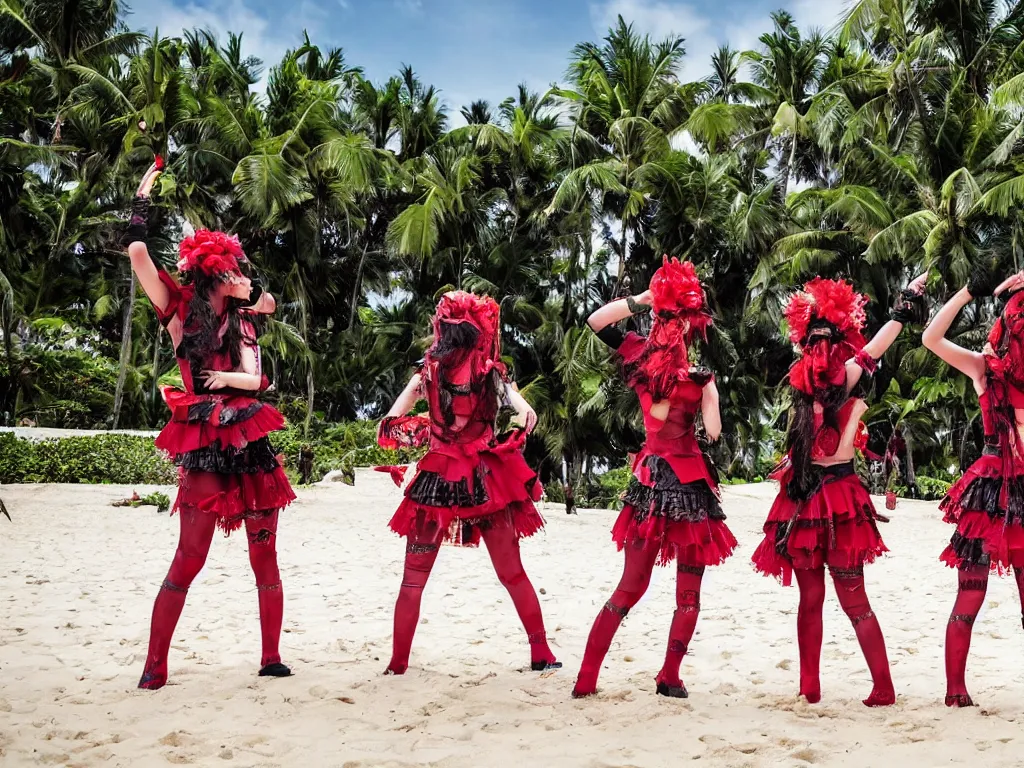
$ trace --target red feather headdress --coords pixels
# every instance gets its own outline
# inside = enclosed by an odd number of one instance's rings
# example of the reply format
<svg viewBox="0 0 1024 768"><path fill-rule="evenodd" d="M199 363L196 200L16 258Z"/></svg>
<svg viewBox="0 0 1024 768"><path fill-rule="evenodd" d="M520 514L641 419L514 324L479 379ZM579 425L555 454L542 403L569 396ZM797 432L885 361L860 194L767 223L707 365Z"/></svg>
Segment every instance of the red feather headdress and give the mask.
<svg viewBox="0 0 1024 768"><path fill-rule="evenodd" d="M223 278L240 273L240 263L245 262L246 258L238 238L222 232L203 229L196 231L194 235L183 240L179 247L180 259L177 264L178 271L183 274L193 274L198 271L210 277Z"/></svg>
<svg viewBox="0 0 1024 768"><path fill-rule="evenodd" d="M686 324L686 339L687 343L698 333L705 339L707 330L712 325L712 319L706 308L706 297L693 264L689 261L681 262L676 258L670 259L667 255L663 257L663 264L655 273L649 285L653 300L654 325L677 321Z"/></svg>
<svg viewBox="0 0 1024 768"><path fill-rule="evenodd" d="M803 355L792 367L790 373L790 384L807 395L813 395L825 389L845 383L845 363L856 356L866 343L862 333L866 320L867 297L855 291L852 285L844 280L833 280L816 277L791 297L783 313L789 327L789 339L801 348Z"/></svg>
<svg viewBox="0 0 1024 768"><path fill-rule="evenodd" d="M476 356L481 357L490 362L492 367L500 364L500 307L492 298L461 291L453 291L442 295L432 322L434 332L435 344L440 337L440 327L442 323L453 324L468 323L478 330L479 334L474 349ZM475 375L485 372L474 370ZM430 359L430 350L426 356Z"/></svg>

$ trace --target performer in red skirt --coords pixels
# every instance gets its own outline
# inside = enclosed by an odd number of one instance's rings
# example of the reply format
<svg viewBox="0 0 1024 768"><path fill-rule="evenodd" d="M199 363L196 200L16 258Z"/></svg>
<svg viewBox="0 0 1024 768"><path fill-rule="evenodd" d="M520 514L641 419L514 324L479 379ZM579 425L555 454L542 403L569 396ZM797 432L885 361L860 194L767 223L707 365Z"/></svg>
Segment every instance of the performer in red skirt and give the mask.
<svg viewBox="0 0 1024 768"><path fill-rule="evenodd" d="M165 388L163 393L172 417L155 442L157 447L169 453L179 468L179 490L173 512L180 512L180 537L177 551L154 605L148 655L139 688L157 689L166 684L169 646L191 583L202 568L217 528L229 533L245 525L249 540L249 557L257 585L263 648L260 675L279 677L292 674L280 659L279 646L283 614L283 597L276 552L278 512L296 498L266 436L285 425L280 412L256 398L269 384L261 370L255 314L273 312L274 299L242 274L243 253L237 238L203 230L181 242L178 268L181 284L152 262L146 244L149 193L160 171L154 164L143 179L133 209L130 225L123 240L135 273L172 340L185 390Z"/></svg>
<svg viewBox="0 0 1024 768"><path fill-rule="evenodd" d="M385 673L404 674L407 669L423 591L443 541L474 547L483 539L500 583L507 589L527 633L531 654L531 668L537 671L560 667L548 644L538 597L522 565L519 540L540 530L544 523L534 504L540 497L541 485L521 454L527 433L536 425L536 414L509 382L505 367L501 361L499 307L492 299L458 291L443 295L433 319L434 339L419 373L414 375L381 424L379 440L383 447L429 443L429 450L421 460L389 527L407 540L404 574L394 616L393 654ZM517 428L504 438L494 434L500 409L514 410ZM429 408L427 417L405 417L419 399L426 399Z"/></svg>
<svg viewBox="0 0 1024 768"><path fill-rule="evenodd" d="M800 661L800 692L811 704L820 700L819 666L823 631L822 612L825 593L825 565L829 567L840 603L853 625L873 678L873 690L863 704L882 707L896 702L883 636L866 594L863 566L886 551L876 523L887 520L876 512L870 497L854 470L854 453L865 437L860 419L866 409L863 398L879 359L898 336L905 323L924 317L923 291L925 276L921 276L899 295L890 320L869 343L862 337L867 299L846 282L816 278L792 297L785 310L790 338L801 352L789 375L794 403L787 435L787 455L772 477L780 481L780 490L764 526L765 537L753 553L754 568L789 585L795 572L800 594L797 624Z"/></svg>
<svg viewBox="0 0 1024 768"><path fill-rule="evenodd" d="M618 352L627 383L639 396L646 432L645 444L633 461L633 477L624 497L624 506L612 530L612 537L626 561L618 587L598 615L589 636L573 697L583 697L595 693L600 669L619 624L647 590L654 566L677 563L676 610L672 621L664 664L656 679L657 694L685 699L689 694L680 676L680 667L698 620L702 576L706 566L720 564L731 554L737 543L724 521L714 468L702 452L695 435L695 417L700 411L708 438L715 441L721 432L718 392L710 371L689 363L688 345L695 334L704 335L711 322L703 290L691 263L667 259L651 280L650 289L639 296L613 302L595 311L587 322L601 340ZM651 335L623 334L613 325L635 313L654 309Z"/></svg>
<svg viewBox="0 0 1024 768"><path fill-rule="evenodd" d="M990 294L993 281L981 271L943 306L924 333L923 344L950 365L970 377L979 396L985 441L983 454L952 487L940 505L946 522L957 525L950 542L939 558L949 566L958 570L958 593L946 628L945 663L947 683L945 704L954 708L974 705L967 690L965 676L973 626L985 598L990 570L1013 570L1019 588L1024 615L1024 443L1021 432L1024 421L1024 290L1024 272L1013 276L998 287L995 293L1012 292L992 330L983 353L968 351L944 337L962 308L974 298Z"/></svg>

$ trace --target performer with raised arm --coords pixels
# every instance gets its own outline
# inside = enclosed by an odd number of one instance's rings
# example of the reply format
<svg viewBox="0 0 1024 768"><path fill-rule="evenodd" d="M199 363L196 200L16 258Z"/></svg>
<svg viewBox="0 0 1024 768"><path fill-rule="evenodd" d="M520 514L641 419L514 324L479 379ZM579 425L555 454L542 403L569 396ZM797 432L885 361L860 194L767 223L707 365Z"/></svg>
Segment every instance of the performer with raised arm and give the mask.
<svg viewBox="0 0 1024 768"><path fill-rule="evenodd" d="M695 335L704 335L711 323L704 292L691 263L665 259L644 294L606 304L591 315L587 323L620 358L626 383L638 394L646 432L645 444L633 462L633 477L624 497L624 506L612 530L612 537L625 559L624 570L617 589L599 613L591 630L573 696L579 698L595 693L600 669L620 623L648 588L654 566L677 562L676 604L664 664L656 679L657 694L685 699L689 694L680 676L680 666L694 632L699 612L701 583L705 567L722 563L737 546L720 506L716 472L698 444L695 432L696 415L701 413L707 437L716 441L721 431L718 392L710 370L690 365L687 348ZM654 317L650 335L623 334L614 325L634 314L653 309Z"/></svg>
<svg viewBox="0 0 1024 768"><path fill-rule="evenodd" d="M995 293L1009 295L981 353L968 350L945 338L958 313L973 299L992 294L993 279L982 269L938 311L923 335L924 345L941 359L970 378L979 397L985 442L983 455L965 471L960 480L953 485L940 505L946 522L956 525L956 530L939 559L958 571L958 590L945 635L946 707L966 707L975 704L967 691L965 676L973 625L984 601L990 570L1013 570L1020 593L1024 617L1024 442L1021 435L1024 422L1024 290L1024 272L1012 276L997 287Z"/></svg>
<svg viewBox="0 0 1024 768"><path fill-rule="evenodd" d="M887 519L876 513L870 496L854 471L855 450L865 438L860 420L867 407L863 399L878 362L908 322L924 319L923 274L898 296L890 321L867 343L863 336L867 297L857 293L848 281L814 278L792 297L785 310L790 339L798 348L800 356L789 372L793 402L786 442L787 456L773 474L781 488L764 525L764 538L752 557L756 569L789 585L795 572L800 593L797 628L800 662L800 694L813 704L821 698L819 671L823 631L822 612L825 594L825 566L829 567L840 603L852 623L873 679L873 691L863 703L868 706L886 706L896 702L882 631L867 598L863 568L886 550L876 524Z"/></svg>
<svg viewBox="0 0 1024 768"><path fill-rule="evenodd" d="M512 386L500 357L500 321L498 304L489 298L455 290L442 296L433 319L434 337L420 371L413 376L380 425L379 442L384 448L429 443L429 450L419 463L402 502L389 524L393 531L407 539L404 573L395 609L393 653L385 674L406 673L424 589L442 541L474 547L483 539L500 582L508 591L529 639L532 670L539 671L561 667L548 644L539 601L521 561L519 540L540 530L545 525L533 502L540 498L541 485L521 454L526 437L536 424L536 413ZM513 409L518 427L503 440L494 433L501 408ZM406 416L420 398L428 402L427 417Z"/></svg>
<svg viewBox="0 0 1024 768"><path fill-rule="evenodd" d="M154 163L140 184L123 241L134 271L172 341L185 390L166 388L162 392L171 412L171 420L156 439L156 446L169 454L179 468L179 490L173 511L179 512L180 539L172 564L154 605L148 654L139 688L159 689L167 682L169 646L189 588L205 562L216 528L227 534L245 525L249 540L249 557L257 585L263 648L259 676L283 677L292 673L281 661L279 646L283 617L283 592L277 563L276 542L279 511L296 498L266 436L285 425L280 412L257 398L269 385L261 369L255 314L274 312L274 298L242 273L245 257L237 238L202 229L180 243L179 282L155 265L146 246L149 194L161 170Z"/></svg>

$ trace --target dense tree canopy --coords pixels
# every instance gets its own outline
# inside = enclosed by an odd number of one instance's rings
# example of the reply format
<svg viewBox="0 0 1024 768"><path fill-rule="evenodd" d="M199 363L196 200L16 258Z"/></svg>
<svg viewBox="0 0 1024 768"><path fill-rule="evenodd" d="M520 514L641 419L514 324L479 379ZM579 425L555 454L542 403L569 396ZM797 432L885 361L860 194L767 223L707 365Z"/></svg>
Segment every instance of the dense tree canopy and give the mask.
<svg viewBox="0 0 1024 768"><path fill-rule="evenodd" d="M422 354L431 310L439 293L455 286L491 294L502 303L504 348L521 389L538 410L541 425L529 449L546 478L584 493L600 470L622 465L639 438L637 403L617 382L607 354L582 323L589 311L618 294L641 291L665 252L692 260L706 279L717 325L701 355L719 376L725 430L715 458L733 478L760 477L776 457L786 406L783 378L793 356L781 333L781 304L790 289L816 274L849 277L872 298L871 323L880 324L893 293L923 267L931 272L931 295L941 298L964 281L974 261L995 258L1006 271L1021 267L1024 226L1024 3L860 0L831 33L801 29L780 10L753 51L718 50L703 81L683 81L684 39L642 36L621 19L601 42L582 42L569 52L563 83L541 95L523 87L502 103L461 105L465 126L453 128L448 104L408 66L383 83L372 82L338 49L324 50L306 35L276 64L248 57L241 33L222 40L203 30L161 30L150 37L127 29L120 0L0 0L0 418L8 424L153 427L164 418L156 385L175 376L168 340L136 288L115 241L139 176L157 151L168 161L157 190L153 250L168 265L183 228L205 226L234 231L279 298L279 312L262 339L279 398L305 427L382 414ZM868 418L876 451L900 428L923 491L977 446L977 402L969 388L906 333L887 356ZM976 349L995 308L980 302L969 308L954 331ZM265 92L255 90L268 63Z"/></svg>

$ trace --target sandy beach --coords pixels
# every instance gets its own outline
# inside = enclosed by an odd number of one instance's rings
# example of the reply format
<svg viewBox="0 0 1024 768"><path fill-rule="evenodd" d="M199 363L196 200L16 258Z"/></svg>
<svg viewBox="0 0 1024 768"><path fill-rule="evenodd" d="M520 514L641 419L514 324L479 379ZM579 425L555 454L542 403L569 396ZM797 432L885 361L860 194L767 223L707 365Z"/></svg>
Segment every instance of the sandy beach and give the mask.
<svg viewBox="0 0 1024 768"><path fill-rule="evenodd" d="M754 574L748 561L775 488L764 485L725 488L725 510L742 547L724 567L708 570L701 617L682 671L692 697L684 701L655 697L653 678L660 666L673 607L674 569L658 569L650 590L625 623L607 659L599 696L576 702L569 695L591 623L618 580L622 561L608 537L614 513L602 510L568 518L555 504L546 507L547 531L523 543L524 563L540 594L549 632L566 669L546 675L528 672L528 647L514 610L482 550L444 549L428 585L409 673L400 679L381 675L389 655L393 603L399 584L404 545L385 528L400 495L386 475L360 470L355 488L333 485L300 490L298 502L283 515L279 548L286 600L283 656L297 674L281 681L256 678L260 644L256 594L242 534L215 540L207 565L194 584L173 644L169 685L157 693L136 690L145 654L151 605L176 545L178 521L150 508L112 508L110 502L143 488L108 486L3 486L2 494L15 522L0 519L0 571L5 585L0 603L0 764L7 766L372 766L677 766L687 759L714 766L1017 766L1024 741L1021 610L1012 578L993 579L975 634L967 680L980 707L962 712L943 708L942 640L956 578L935 559L950 534L933 503L901 501L883 532L892 554L868 569L868 588L886 637L899 699L893 708L871 711L859 703L872 687L852 630L829 588L822 669L823 701L811 707L797 698L796 591Z"/></svg>

